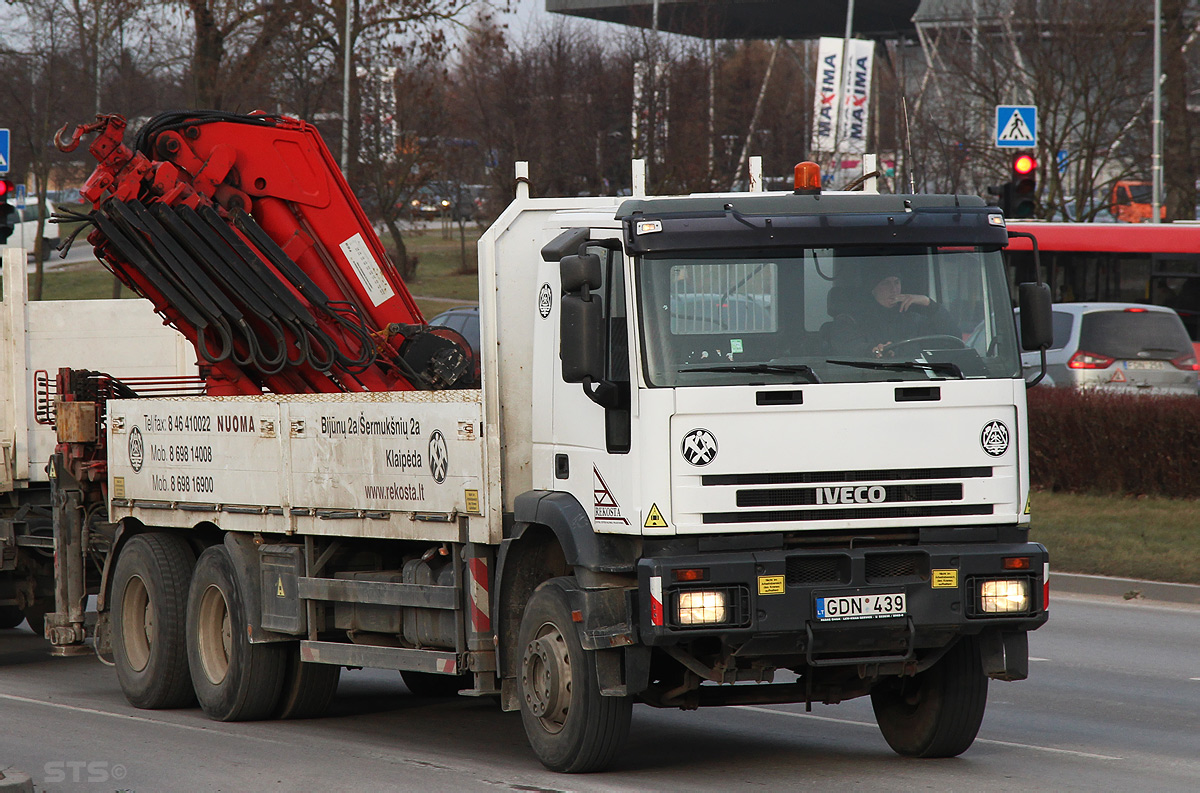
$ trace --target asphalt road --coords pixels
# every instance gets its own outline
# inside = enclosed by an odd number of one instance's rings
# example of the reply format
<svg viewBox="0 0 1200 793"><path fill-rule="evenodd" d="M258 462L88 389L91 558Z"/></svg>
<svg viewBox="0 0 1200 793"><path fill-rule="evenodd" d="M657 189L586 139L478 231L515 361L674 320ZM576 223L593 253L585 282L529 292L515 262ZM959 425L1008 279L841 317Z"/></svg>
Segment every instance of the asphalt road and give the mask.
<svg viewBox="0 0 1200 793"><path fill-rule="evenodd" d="M868 702L860 700L836 706L763 706L684 712L636 708L631 742L614 770L601 775L565 776L544 771L526 746L518 714L503 714L489 702L461 698L439 701L418 700L407 693L396 674L370 670L345 673L331 715L313 721L222 724L209 721L197 710L138 711L125 704L113 672L93 658L50 659L42 642L25 630L0 632L0 769L9 764L30 774L40 790L303 790L338 789L584 791L659 790L722 791L758 788L771 791L815 789L977 791L1037 790L1196 791L1200 777L1200 608L1060 595L1052 599L1050 623L1031 637L1031 679L1018 683L991 683L988 709L978 741L961 758L922 762L894 756L876 729Z"/></svg>

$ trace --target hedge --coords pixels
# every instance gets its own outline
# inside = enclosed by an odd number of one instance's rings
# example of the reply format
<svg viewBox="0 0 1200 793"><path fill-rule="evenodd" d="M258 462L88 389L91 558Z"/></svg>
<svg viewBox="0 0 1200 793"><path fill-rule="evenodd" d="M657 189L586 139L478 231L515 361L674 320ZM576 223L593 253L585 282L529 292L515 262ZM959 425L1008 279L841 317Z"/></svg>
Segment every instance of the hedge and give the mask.
<svg viewBox="0 0 1200 793"><path fill-rule="evenodd" d="M1171 498L1200 498L1200 398L1193 396L1154 396L1039 386L1028 391L1031 477L1034 488L1055 491L1159 496Z"/></svg>

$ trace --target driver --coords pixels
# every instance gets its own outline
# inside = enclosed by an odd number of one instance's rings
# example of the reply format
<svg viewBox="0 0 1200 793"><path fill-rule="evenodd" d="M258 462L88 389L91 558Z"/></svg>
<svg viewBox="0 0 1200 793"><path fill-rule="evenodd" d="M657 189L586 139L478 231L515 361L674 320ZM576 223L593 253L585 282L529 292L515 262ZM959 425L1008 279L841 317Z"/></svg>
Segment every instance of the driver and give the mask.
<svg viewBox="0 0 1200 793"><path fill-rule="evenodd" d="M844 352L865 352L876 357L884 357L894 353L893 346L908 339L936 335L949 335L957 338L960 334L946 309L926 295L904 293L900 276L892 270L885 268L876 271L866 282L871 288L834 318L833 345Z"/></svg>

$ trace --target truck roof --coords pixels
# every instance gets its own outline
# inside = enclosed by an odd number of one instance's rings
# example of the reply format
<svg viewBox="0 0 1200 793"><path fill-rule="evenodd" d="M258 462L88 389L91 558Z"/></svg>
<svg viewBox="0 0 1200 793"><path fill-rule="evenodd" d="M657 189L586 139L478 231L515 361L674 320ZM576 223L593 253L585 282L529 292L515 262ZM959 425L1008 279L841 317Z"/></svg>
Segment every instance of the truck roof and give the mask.
<svg viewBox="0 0 1200 793"><path fill-rule="evenodd" d="M625 244L632 254L665 251L833 247L852 245L921 245L1003 247L1009 241L1003 217L997 208L986 205L979 196L831 193L804 195L787 193L716 195L632 199L622 202L616 216L625 226Z"/></svg>

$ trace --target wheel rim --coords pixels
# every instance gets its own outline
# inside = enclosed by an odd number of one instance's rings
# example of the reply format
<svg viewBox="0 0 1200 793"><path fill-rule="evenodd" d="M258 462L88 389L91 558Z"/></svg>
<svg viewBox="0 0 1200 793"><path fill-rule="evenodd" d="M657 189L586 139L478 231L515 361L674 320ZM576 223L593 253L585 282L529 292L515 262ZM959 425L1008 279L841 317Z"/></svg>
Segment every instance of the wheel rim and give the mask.
<svg viewBox="0 0 1200 793"><path fill-rule="evenodd" d="M149 662L151 646L154 642L155 632L153 615L147 586L140 576L134 575L127 581L121 598L122 642L128 664L133 671L140 672L144 670Z"/></svg>
<svg viewBox="0 0 1200 793"><path fill-rule="evenodd" d="M526 647L522 665L522 687L527 708L532 715L536 717L547 732L558 733L564 728L569 713L572 687L572 670L568 648L561 631L553 623L544 623Z"/></svg>
<svg viewBox="0 0 1200 793"><path fill-rule="evenodd" d="M212 684L217 685L223 682L228 673L232 639L229 609L223 593L218 586L209 585L201 596L198 618L197 635L197 647L202 669L207 678Z"/></svg>

